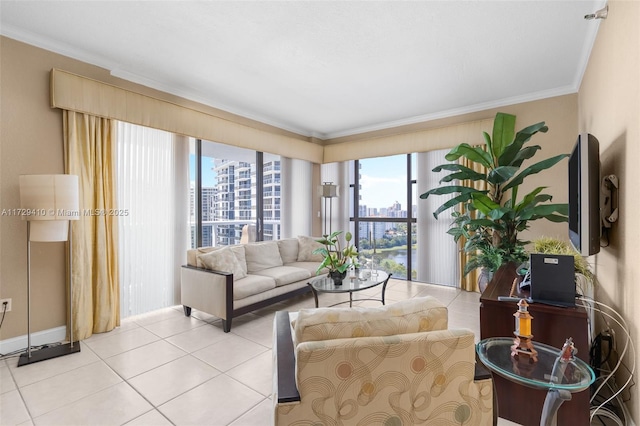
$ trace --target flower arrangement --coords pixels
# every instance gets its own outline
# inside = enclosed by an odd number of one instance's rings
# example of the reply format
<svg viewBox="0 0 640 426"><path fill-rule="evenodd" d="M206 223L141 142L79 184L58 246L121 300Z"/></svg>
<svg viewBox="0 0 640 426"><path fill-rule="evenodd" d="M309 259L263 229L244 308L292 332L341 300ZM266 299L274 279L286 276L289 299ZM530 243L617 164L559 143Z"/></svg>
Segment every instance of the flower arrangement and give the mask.
<svg viewBox="0 0 640 426"><path fill-rule="evenodd" d="M325 235L320 239L316 241L325 247L315 249L313 253L322 255L325 258L317 269L316 274L320 274L326 267L330 273L337 272L344 275L348 269L352 264L356 265L358 254L357 249L354 245L350 243L352 239L352 233L346 232L344 238L346 243L343 249L339 236L344 231L335 231L329 235Z"/></svg>

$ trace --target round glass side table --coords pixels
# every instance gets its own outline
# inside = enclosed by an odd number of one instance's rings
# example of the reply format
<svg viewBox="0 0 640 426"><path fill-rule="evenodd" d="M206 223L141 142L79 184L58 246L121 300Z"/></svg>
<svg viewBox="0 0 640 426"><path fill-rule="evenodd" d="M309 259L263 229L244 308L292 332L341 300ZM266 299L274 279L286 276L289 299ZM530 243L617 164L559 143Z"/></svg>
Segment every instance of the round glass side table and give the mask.
<svg viewBox="0 0 640 426"><path fill-rule="evenodd" d="M515 360L511 355L511 347L514 342L513 338L500 337L481 340L476 347L477 353L481 362L493 372L511 381L531 388L548 390L547 391L540 422L540 426L555 426L557 412L563 402L571 399L571 394L587 389L595 381L595 374L589 365L577 358L566 360L561 359L561 349L533 341L534 348L538 351L538 361L531 364L525 356Z"/></svg>
<svg viewBox="0 0 640 426"><path fill-rule="evenodd" d="M381 270L377 270L374 275L371 275L355 277L347 277L343 280L342 285L335 285L334 281L325 275L316 277L312 279L307 283L311 288L315 301L315 307L319 308L318 297L318 293L349 293L349 301L340 302L330 306L333 306L348 302L351 308L354 301L371 300L381 301L382 305L385 305L385 293L387 284L391 275ZM361 299L353 299L353 293L375 287L383 283L381 299L373 299L369 298Z"/></svg>

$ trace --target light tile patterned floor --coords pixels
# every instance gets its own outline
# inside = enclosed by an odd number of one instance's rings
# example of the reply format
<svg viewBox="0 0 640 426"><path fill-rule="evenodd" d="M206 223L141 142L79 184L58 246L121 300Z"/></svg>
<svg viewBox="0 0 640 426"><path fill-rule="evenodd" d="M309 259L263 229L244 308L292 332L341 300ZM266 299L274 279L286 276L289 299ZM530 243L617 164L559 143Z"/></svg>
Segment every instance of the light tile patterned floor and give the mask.
<svg viewBox="0 0 640 426"><path fill-rule="evenodd" d="M272 423L272 352L272 326L274 313L279 310L293 311L314 306L313 297L307 294L234 319L230 333L224 333L219 319L195 310L190 318L184 317L181 305L123 320L122 326L111 332L95 335L81 342L80 353L17 368L17 358L0 360L0 425L207 425L264 426ZM469 327L479 338L479 294L466 292L453 288L391 280L386 291L387 304L417 296L432 295L448 306L450 327ZM344 300L346 295L320 294L320 305L324 306ZM375 288L357 295L364 297L379 297L380 289ZM363 306L381 306L378 301L362 301L355 304ZM505 426L514 424L500 418L499 424Z"/></svg>

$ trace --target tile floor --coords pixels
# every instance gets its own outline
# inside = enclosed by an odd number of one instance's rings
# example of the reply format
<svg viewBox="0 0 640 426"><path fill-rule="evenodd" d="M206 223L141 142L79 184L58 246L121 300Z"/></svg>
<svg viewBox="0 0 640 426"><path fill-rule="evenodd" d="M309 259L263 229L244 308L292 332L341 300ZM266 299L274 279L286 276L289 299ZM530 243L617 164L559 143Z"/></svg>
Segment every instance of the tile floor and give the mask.
<svg viewBox="0 0 640 426"><path fill-rule="evenodd" d="M272 323L275 312L279 310L293 311L314 306L313 297L307 294L234 319L230 333L224 333L219 319L195 310L190 318L184 316L181 305L125 319L120 327L108 333L98 334L81 342L82 352L17 368L17 357L0 360L0 425L203 425L262 426L271 424L272 360ZM479 294L446 287L391 280L386 291L387 303L424 295L433 295L449 307L449 327L468 327L479 336L478 305ZM346 299L346 295L320 294L320 305L324 306ZM368 290L368 297L379 297L380 288ZM365 306L380 306L379 302L368 301L356 303ZM499 425L514 425L500 418Z"/></svg>

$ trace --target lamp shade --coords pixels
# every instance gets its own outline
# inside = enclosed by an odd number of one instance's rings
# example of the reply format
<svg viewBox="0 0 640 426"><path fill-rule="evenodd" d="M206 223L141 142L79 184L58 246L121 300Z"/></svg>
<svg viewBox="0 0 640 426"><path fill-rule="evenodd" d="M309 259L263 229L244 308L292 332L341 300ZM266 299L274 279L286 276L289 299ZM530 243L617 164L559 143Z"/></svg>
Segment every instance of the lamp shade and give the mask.
<svg viewBox="0 0 640 426"><path fill-rule="evenodd" d="M334 198L338 196L338 186L333 184L332 182L324 182L320 187L320 192L322 197L325 198Z"/></svg>
<svg viewBox="0 0 640 426"><path fill-rule="evenodd" d="M19 179L20 187L20 198L23 219L30 221L30 241L67 241L68 235L69 220L79 220L79 197L78 176L62 174L60 175L21 175Z"/></svg>

